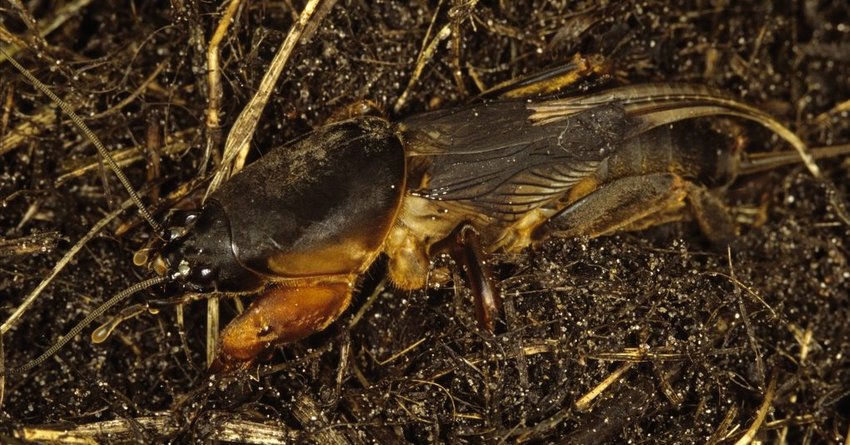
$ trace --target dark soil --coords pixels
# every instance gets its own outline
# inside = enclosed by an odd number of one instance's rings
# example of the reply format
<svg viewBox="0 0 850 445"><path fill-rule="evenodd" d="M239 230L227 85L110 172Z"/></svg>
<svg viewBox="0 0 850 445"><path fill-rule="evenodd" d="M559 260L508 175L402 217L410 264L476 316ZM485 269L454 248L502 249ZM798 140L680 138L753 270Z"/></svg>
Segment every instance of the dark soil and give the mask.
<svg viewBox="0 0 850 445"><path fill-rule="evenodd" d="M350 309L327 331L279 350L262 366L236 378L210 380L204 368L206 303L186 305L180 325L174 308L125 321L107 342L95 346L83 334L35 371L6 379L0 417L0 443L22 436L24 427L62 430L117 419L115 431L95 434L100 442L191 442L217 438L249 440L269 430L264 442L353 443L712 443L737 441L755 423L758 439L773 443L846 443L850 423L850 242L822 187L802 167L790 167L737 182L726 198L731 205L766 206L766 223L744 227L728 254L710 245L690 221L599 239L556 239L511 258L496 257L506 323L495 337L476 330L469 292L459 280L418 293L378 288L384 273L380 262L370 271ZM844 0L755 2L689 1L596 2L592 1L380 2L339 0L309 40L298 45L251 142L255 156L313 129L358 100L371 100L393 118L469 102L486 86L567 63L574 54L600 55L612 65L609 83L668 81L700 83L723 88L784 121L814 147L850 142L850 5ZM223 95L221 132L207 130L206 45L225 8L210 1L29 1L24 4L36 23L21 14L17 1L0 1L0 41L12 34L27 46L14 57L74 106L111 150L143 147L140 157L123 167L159 219L174 205L174 192L209 178L231 125L255 91L271 59L304 5L302 1L244 2L221 45ZM76 241L127 197L114 175L98 164L97 152L52 103L4 61L0 66L0 306L4 322ZM35 303L3 338L5 366L14 368L34 358L104 300L151 273L132 264L133 253L151 238L151 229L130 209L106 226L41 293ZM424 39L448 25L454 36L439 44L398 112L392 110L414 73ZM743 122L751 151L788 149L776 136ZM847 193L848 164L839 160L820 163L842 193ZM622 374L585 408L581 397L620 370ZM10 136L39 116L26 138L10 146ZM50 30L59 10L72 4L83 5ZM222 300L222 318L233 317L237 304ZM454 270L449 261L438 257L435 268ZM134 303L162 293L156 290L135 296ZM61 176L87 165L92 167L76 177ZM214 148L205 164L207 142Z"/></svg>

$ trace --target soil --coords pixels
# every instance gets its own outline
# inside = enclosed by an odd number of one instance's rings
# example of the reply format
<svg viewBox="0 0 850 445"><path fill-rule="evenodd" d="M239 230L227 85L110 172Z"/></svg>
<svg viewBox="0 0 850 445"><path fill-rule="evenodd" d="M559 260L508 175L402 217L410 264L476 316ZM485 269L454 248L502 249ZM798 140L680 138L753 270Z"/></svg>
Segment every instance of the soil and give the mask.
<svg viewBox="0 0 850 445"><path fill-rule="evenodd" d="M745 226L727 251L710 244L691 221L594 239L551 239L538 248L492 259L505 301L504 322L494 336L476 329L471 297L450 260L436 257L434 271L450 273L446 283L410 293L383 284L384 266L381 260L367 273L349 310L326 331L277 350L263 364L235 377L210 377L205 369L207 303L202 301L128 319L103 344L91 344L87 330L37 369L5 378L0 416L0 443L65 430L106 443L190 443L211 440L258 443L725 443L748 438L774 443L847 443L850 430L850 244L847 227L836 214L823 187L799 165L740 179L724 196L727 204L761 209L763 222ZM367 99L391 119L470 102L486 87L569 63L575 54L600 56L610 68L601 85L649 82L690 82L722 88L789 124L811 147L850 143L850 4L843 0L755 1L391 1L338 1L296 47L251 140L252 159L335 118L350 105ZM0 40L16 39L24 47L13 56L74 107L109 149L126 157L121 165L158 220L172 207L193 207L219 162L224 141L304 6L303 1L242 2L220 44L221 82L220 129L208 129L207 48L227 5L190 1L54 1L0 2ZM99 159L94 148L46 96L38 91L4 59L0 66L0 306L4 322L80 238L126 199L126 192ZM128 209L110 221L64 267L2 339L4 365L16 367L36 357L104 300L152 273L133 264L133 256L154 234L136 212ZM750 151L789 149L777 136L740 121ZM846 195L850 165L840 159L821 163L824 173ZM222 327L245 302L225 298L221 303ZM442 29L447 33L422 60L420 75L416 61ZM132 297L133 304L164 296L159 288Z"/></svg>

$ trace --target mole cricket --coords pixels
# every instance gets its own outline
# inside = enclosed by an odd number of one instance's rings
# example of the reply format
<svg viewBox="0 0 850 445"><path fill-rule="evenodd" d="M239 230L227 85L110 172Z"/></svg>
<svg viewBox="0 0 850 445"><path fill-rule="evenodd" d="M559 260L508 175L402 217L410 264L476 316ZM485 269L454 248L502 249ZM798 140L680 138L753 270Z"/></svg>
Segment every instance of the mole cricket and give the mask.
<svg viewBox="0 0 850 445"><path fill-rule="evenodd" d="M609 87L585 94L564 94L542 99L502 96L452 108L421 113L396 121L366 115L329 123L255 161L212 192L199 210L173 212L160 230L106 150L100 151L160 238L148 266L157 276L136 284L107 301L37 359L6 372L10 375L24 373L39 365L103 313L139 291L162 283L174 283L186 293L256 296L251 305L224 328L212 372L225 373L247 368L273 347L298 340L326 328L348 308L359 279L380 254L388 257L388 279L401 290L424 288L433 256L447 252L461 269L474 297L479 327L493 332L500 307L500 295L484 261L493 252L515 253L549 237L595 237L693 217L708 240L723 244L735 237L736 224L722 199L722 192L740 176L803 161L816 177L819 173L813 159L849 154L849 147L827 147L810 150L800 138L768 114L721 91L701 85L675 84L640 84ZM705 118L724 116L758 122L786 141L794 150L748 154L742 141L716 131ZM72 117L75 113L18 64L12 63ZM79 118L73 119L87 137L97 139ZM95 337L105 338L109 332L96 332Z"/></svg>

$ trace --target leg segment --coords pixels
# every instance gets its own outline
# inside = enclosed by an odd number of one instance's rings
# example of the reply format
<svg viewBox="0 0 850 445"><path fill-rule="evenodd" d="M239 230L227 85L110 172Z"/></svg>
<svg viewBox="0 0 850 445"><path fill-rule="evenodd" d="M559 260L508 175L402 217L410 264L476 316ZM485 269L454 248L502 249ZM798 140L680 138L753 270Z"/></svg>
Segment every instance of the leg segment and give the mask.
<svg viewBox="0 0 850 445"><path fill-rule="evenodd" d="M241 314L228 324L222 333L218 354L210 369L215 373L228 372L249 366L260 354L277 345L295 341L322 330L337 318L349 305L353 288L351 280L340 280L292 285L281 285L267 289Z"/></svg>
<svg viewBox="0 0 850 445"><path fill-rule="evenodd" d="M692 213L708 238L715 242L726 242L734 236L734 225L724 205L707 190L672 173L660 173L641 176L625 177L604 185L568 207L539 228L535 234L535 239L541 239L549 234L568 237L587 236L593 237L610 234L618 231L639 229L680 219L685 205L689 205Z"/></svg>
<svg viewBox="0 0 850 445"><path fill-rule="evenodd" d="M708 190L706 188L691 184L688 195L688 200L693 214L703 234L715 245L724 247L730 243L735 237L738 231L730 210L723 202Z"/></svg>
<svg viewBox="0 0 850 445"><path fill-rule="evenodd" d="M501 306L501 299L498 291L494 285L488 270L484 264L483 253L479 235L472 225L465 223L457 227L446 241L444 247L448 251L452 258L462 269L475 299L477 319L480 327L491 332L495 332L495 325Z"/></svg>

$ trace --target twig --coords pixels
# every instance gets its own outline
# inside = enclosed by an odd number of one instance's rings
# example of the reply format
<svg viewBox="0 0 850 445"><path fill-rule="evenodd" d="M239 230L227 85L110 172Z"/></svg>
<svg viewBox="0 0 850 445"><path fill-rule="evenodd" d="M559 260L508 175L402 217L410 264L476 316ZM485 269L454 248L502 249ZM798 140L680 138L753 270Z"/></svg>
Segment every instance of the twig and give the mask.
<svg viewBox="0 0 850 445"><path fill-rule="evenodd" d="M35 233L24 237L12 239L6 239L0 238L0 258L4 258L46 253L55 249L59 241L62 237L61 233L54 231L49 232Z"/></svg>
<svg viewBox="0 0 850 445"><path fill-rule="evenodd" d="M369 309L375 302L384 290L386 285L386 279L384 279L375 287L374 291L373 291L351 319L348 324L348 329L350 330L357 325L362 318Z"/></svg>
<svg viewBox="0 0 850 445"><path fill-rule="evenodd" d="M848 111L850 111L850 99L844 101L839 103L829 110L822 113L815 117L814 122L815 127L822 127L826 125L830 121L831 117L839 115Z"/></svg>
<svg viewBox="0 0 850 445"><path fill-rule="evenodd" d="M145 78L135 90L117 104L104 111L87 118L90 120L96 120L116 113L137 99L147 88L170 62L171 61L166 60L159 63L150 75Z"/></svg>
<svg viewBox="0 0 850 445"><path fill-rule="evenodd" d="M453 68L452 73L456 86L457 90L462 97L466 97L468 94L462 74L461 63L463 45L462 40L463 39L461 26L462 22L461 14L467 14L471 15L471 10L475 8L477 0L466 2L461 6L455 6L451 9L449 14L451 19L452 35L451 56Z"/></svg>
<svg viewBox="0 0 850 445"><path fill-rule="evenodd" d="M166 143L162 148L163 154L170 155L175 155L186 151L190 148L190 144L185 142L187 136L197 129L192 128L187 130L178 132L166 138ZM100 166L99 158L89 161L75 168L69 168L63 167L64 171L55 180L54 186L57 187L72 179L80 177L92 171L96 171ZM145 159L142 153L142 147L137 146L119 150L113 152L113 158L119 167L124 167Z"/></svg>
<svg viewBox="0 0 850 445"><path fill-rule="evenodd" d="M446 38L452 32L448 25L442 28L436 37L431 38L433 32L436 25L438 15L446 0L440 0L436 6L427 30L421 44L420 53L417 58L416 67L411 75L407 86L394 105L393 109L396 113L403 107L410 90L420 76L425 64L432 54L435 48L431 49L431 54L425 57L427 51L438 42ZM441 34L445 34L441 39ZM429 40L431 43L429 46Z"/></svg>
<svg viewBox="0 0 850 445"><path fill-rule="evenodd" d="M10 117L14 104L14 92L15 90L13 84L9 83L6 91L6 95L2 105L2 117L0 117L0 138L6 133Z"/></svg>
<svg viewBox="0 0 850 445"><path fill-rule="evenodd" d="M31 116L27 121L20 123L16 127L9 129L9 132L0 138L0 156L20 146L30 138L40 133L42 128L47 128L56 122L56 114L53 108L45 106L40 108L36 114ZM0 51L0 55L4 54Z"/></svg>
<svg viewBox="0 0 850 445"><path fill-rule="evenodd" d="M776 312L758 293L753 290L748 286L736 278L735 276L719 272L710 272L702 272L703 275L719 277L725 278L727 279L738 287L744 290L757 301L769 310L774 319L778 316Z"/></svg>
<svg viewBox="0 0 850 445"><path fill-rule="evenodd" d="M3 51L0 51L0 63L4 62L10 57L14 56L19 50L19 48L29 48L29 46L26 42L10 32L0 24L0 41L8 42L9 44L1 46L0 47Z"/></svg>
<svg viewBox="0 0 850 445"><path fill-rule="evenodd" d="M439 389L445 393L451 404L452 408L452 416L457 418L458 412L456 404L455 399L450 390L436 382L432 381L428 381L414 378L415 379L411 379L411 382L420 384L433 386Z"/></svg>
<svg viewBox="0 0 850 445"><path fill-rule="evenodd" d="M642 362L675 361L685 360L688 356L683 353L671 352L661 349L651 351L641 348L624 348L624 351L614 352L602 352L589 354L588 357L599 360L621 361Z"/></svg>
<svg viewBox="0 0 850 445"><path fill-rule="evenodd" d="M5 391L5 373L0 373L0 407L2 407L4 399ZM4 335L0 334L0 369L5 369L5 352L3 342L3 336Z"/></svg>
<svg viewBox="0 0 850 445"><path fill-rule="evenodd" d="M850 424L848 424L848 428L845 436L844 445L850 445Z"/></svg>
<svg viewBox="0 0 850 445"><path fill-rule="evenodd" d="M23 4L20 0L9 0L9 2L17 11L20 18L24 23L32 34L32 35L36 40L38 45L44 47L48 46L44 40L37 21L27 8Z"/></svg>

